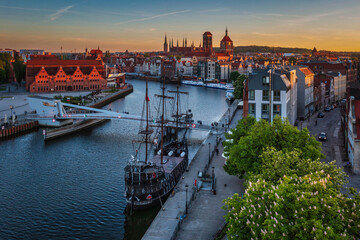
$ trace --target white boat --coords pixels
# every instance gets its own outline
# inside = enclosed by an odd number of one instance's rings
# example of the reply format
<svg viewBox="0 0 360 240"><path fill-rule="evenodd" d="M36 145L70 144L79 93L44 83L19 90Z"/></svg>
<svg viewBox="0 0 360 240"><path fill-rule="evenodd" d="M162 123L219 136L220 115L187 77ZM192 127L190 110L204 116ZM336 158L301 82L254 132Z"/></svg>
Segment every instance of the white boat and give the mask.
<svg viewBox="0 0 360 240"><path fill-rule="evenodd" d="M235 96L234 98L234 90L227 90L226 93L226 99L230 101L233 100L234 100Z"/></svg>
<svg viewBox="0 0 360 240"><path fill-rule="evenodd" d="M234 89L233 85L229 83L225 84L219 83L205 83L201 81L186 80L182 80L181 83L185 85L198 86L202 86L210 88L220 89L225 90L232 90Z"/></svg>

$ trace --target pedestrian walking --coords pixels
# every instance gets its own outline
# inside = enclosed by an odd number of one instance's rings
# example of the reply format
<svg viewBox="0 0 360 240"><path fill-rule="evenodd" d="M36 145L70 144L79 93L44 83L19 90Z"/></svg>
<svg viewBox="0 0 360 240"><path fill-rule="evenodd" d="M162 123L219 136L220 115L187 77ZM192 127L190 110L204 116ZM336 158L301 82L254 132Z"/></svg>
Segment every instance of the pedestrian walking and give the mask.
<svg viewBox="0 0 360 240"><path fill-rule="evenodd" d="M317 126L317 119L315 122L315 126Z"/></svg>
<svg viewBox="0 0 360 240"><path fill-rule="evenodd" d="M219 150L220 149L216 148L216 153L218 157L219 154Z"/></svg>

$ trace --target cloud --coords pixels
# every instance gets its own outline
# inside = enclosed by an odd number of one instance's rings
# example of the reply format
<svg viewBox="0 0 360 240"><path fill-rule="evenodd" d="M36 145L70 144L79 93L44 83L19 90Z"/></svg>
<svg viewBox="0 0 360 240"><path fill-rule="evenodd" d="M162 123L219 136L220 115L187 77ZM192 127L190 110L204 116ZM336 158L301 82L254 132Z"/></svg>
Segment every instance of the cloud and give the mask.
<svg viewBox="0 0 360 240"><path fill-rule="evenodd" d="M15 9L20 10L35 11L53 12L55 10L50 9L46 9L32 8L15 7L11 6L4 6L0 5L0 8Z"/></svg>
<svg viewBox="0 0 360 240"><path fill-rule="evenodd" d="M152 32L158 30L155 28L151 28L148 30Z"/></svg>
<svg viewBox="0 0 360 240"><path fill-rule="evenodd" d="M335 12L329 12L320 14L304 16L299 17L287 20L286 23L287 26L301 26L307 23L309 23L317 21L323 18L331 16L335 16L341 14L341 12L337 11Z"/></svg>
<svg viewBox="0 0 360 240"><path fill-rule="evenodd" d="M130 20L117 23L117 25L128 23L135 22L140 22L154 19L167 16L183 13L189 12L192 10L184 10L182 11L172 12L156 15L148 17L143 18L135 19Z"/></svg>
<svg viewBox="0 0 360 240"><path fill-rule="evenodd" d="M63 14L67 12L69 12L67 11L73 7L74 6L67 6L67 7L60 9L54 13L50 15L49 14L50 20L50 21L54 21L55 20Z"/></svg>

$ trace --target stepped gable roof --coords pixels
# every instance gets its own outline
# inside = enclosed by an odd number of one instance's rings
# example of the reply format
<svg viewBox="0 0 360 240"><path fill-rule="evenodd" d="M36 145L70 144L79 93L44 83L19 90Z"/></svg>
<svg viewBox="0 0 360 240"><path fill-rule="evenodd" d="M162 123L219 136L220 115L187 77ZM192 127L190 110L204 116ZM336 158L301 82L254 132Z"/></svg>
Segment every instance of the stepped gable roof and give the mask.
<svg viewBox="0 0 360 240"><path fill-rule="evenodd" d="M225 35L221 41L222 42L233 42L230 38L229 36Z"/></svg>
<svg viewBox="0 0 360 240"><path fill-rule="evenodd" d="M212 36L211 32L208 31L203 34L204 35Z"/></svg>

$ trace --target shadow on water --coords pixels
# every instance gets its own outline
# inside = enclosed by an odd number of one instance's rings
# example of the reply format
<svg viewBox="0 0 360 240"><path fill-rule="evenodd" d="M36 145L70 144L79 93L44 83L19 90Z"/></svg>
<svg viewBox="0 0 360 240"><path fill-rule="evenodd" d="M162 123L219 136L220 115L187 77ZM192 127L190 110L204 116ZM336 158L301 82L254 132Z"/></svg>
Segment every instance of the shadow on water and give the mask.
<svg viewBox="0 0 360 240"><path fill-rule="evenodd" d="M160 205L159 206L151 208L146 210L140 211L136 211L132 216L126 215L125 220L125 230L124 239L127 240L140 240L143 236L145 233L147 229L151 224L154 219L161 208Z"/></svg>

